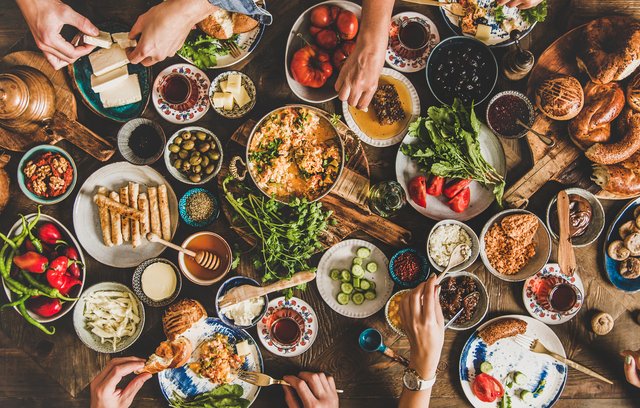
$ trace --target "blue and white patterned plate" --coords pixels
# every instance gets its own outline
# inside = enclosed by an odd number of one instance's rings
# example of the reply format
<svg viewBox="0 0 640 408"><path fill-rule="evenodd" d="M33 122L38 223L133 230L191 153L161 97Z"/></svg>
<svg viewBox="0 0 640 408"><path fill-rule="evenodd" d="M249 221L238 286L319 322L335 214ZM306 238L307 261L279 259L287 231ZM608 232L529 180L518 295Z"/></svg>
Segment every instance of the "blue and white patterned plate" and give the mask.
<svg viewBox="0 0 640 408"><path fill-rule="evenodd" d="M217 318L210 317L202 320L186 331L183 335L190 340L194 346L194 351L205 341L209 340L218 333L228 336L230 344L234 344L244 340L248 340L252 352L247 356L241 370L256 372L264 372L264 366L261 354L254 339L244 330L238 329L227 325ZM158 380L163 396L169 401L172 396L176 394L184 398L190 398L202 393L210 391L219 385L199 376L188 368L188 364L195 361L195 357L198 353L194 352L191 358L187 364L180 368L164 370L158 374ZM232 384L240 384L243 389L242 397L253 403L261 388L235 378Z"/></svg>
<svg viewBox="0 0 640 408"><path fill-rule="evenodd" d="M640 291L640 278L630 279L624 278L620 273L620 262L613 259L608 255L607 247L612 241L621 239L618 230L623 223L633 219L635 210L640 204L640 197L631 201L617 214L607 232L603 250L604 268L611 283L619 289L624 291L634 293Z"/></svg>
<svg viewBox="0 0 640 408"><path fill-rule="evenodd" d="M514 339L508 338L502 339L489 346L479 336L477 332L503 318L516 318L526 322L527 326L526 336L540 340L547 348L564 357L566 356L563 346L556 334L546 325L528 316L514 315L507 315L495 318L480 326L468 339L461 354L459 366L460 381L465 395L472 405L477 408L495 408L497 403L486 403L481 401L473 394L471 386L476 374L480 372L480 364L484 361L488 361L494 367L490 374L501 382L512 372L519 371L526 375L528 381L523 385L515 385L511 388L505 387L505 392L511 396L511 407L516 408L526 407L545 408L553 406L561 396L567 379L567 367L550 356L534 353L515 343ZM519 398L520 391L524 389L531 391L535 390L544 379L544 389L528 403Z"/></svg>

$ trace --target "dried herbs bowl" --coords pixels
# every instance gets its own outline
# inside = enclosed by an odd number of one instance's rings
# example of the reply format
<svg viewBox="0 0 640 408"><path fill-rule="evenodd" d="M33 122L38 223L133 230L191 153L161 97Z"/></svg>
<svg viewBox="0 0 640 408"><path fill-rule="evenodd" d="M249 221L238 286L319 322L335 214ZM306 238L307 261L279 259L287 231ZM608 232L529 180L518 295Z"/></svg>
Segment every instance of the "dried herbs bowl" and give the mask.
<svg viewBox="0 0 640 408"><path fill-rule="evenodd" d="M185 193L181 198L179 202L179 211L181 219L187 224L192 227L200 228L208 225L215 221L218 217L220 212L220 208L219 201L213 193L203 188L192 188Z"/></svg>
<svg viewBox="0 0 640 408"><path fill-rule="evenodd" d="M394 254L389 263L389 273L395 284L404 289L409 288L413 288L422 282L426 280L430 272L429 263L424 255L412 248L406 248L399 251ZM407 266L403 266L403 268L417 268L417 272L414 272L416 276L409 280L400 279L403 272L399 270L401 268L399 264L401 261Z"/></svg>

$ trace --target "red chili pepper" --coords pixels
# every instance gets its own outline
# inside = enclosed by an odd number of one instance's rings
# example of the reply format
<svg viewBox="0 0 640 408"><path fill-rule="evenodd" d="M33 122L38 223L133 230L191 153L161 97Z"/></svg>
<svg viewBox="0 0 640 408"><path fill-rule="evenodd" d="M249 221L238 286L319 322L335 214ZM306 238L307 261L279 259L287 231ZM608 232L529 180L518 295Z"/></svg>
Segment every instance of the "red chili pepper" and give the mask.
<svg viewBox="0 0 640 408"><path fill-rule="evenodd" d="M465 188L468 187L472 180L470 179L461 179L459 180L455 180L448 184L444 189L444 195L448 198L452 198Z"/></svg>
<svg viewBox="0 0 640 408"><path fill-rule="evenodd" d="M427 194L434 196L441 196L445 180L445 178L439 176L431 175L428 181L427 186L427 191L426 189Z"/></svg>
<svg viewBox="0 0 640 408"><path fill-rule="evenodd" d="M43 242L50 245L55 245L59 243L64 243L62 235L60 231L57 226L52 223L48 222L39 226L37 230L37 237Z"/></svg>
<svg viewBox="0 0 640 408"><path fill-rule="evenodd" d="M67 274L64 275L64 281L62 285L58 289L64 296L68 295L72 288L82 283L81 281Z"/></svg>
<svg viewBox="0 0 640 408"><path fill-rule="evenodd" d="M60 272L53 269L48 269L46 273L46 275L47 281L52 288L59 289L65 284L66 280L66 278L64 272Z"/></svg>
<svg viewBox="0 0 640 408"><path fill-rule="evenodd" d="M65 256L58 256L52 261L51 261L49 265L49 269L53 270L56 272L61 273L65 273L69 267L70 263L70 259Z"/></svg>
<svg viewBox="0 0 640 408"><path fill-rule="evenodd" d="M34 251L29 251L21 255L13 257L13 263L19 268L28 272L41 274L47 270L48 263L48 259L44 256Z"/></svg>
<svg viewBox="0 0 640 408"><path fill-rule="evenodd" d="M60 299L44 297L44 296L31 297L27 302L27 307L34 312L39 315L43 317L50 317L55 315L61 311L62 307L62 303Z"/></svg>
<svg viewBox="0 0 640 408"><path fill-rule="evenodd" d="M455 212L460 213L464 211L469 206L470 198L470 188L466 187L452 198L448 203L450 208Z"/></svg>
<svg viewBox="0 0 640 408"><path fill-rule="evenodd" d="M68 257L72 261L77 261L70 264L68 270L74 278L80 278L82 269L82 264L80 260L78 251L73 246L68 246L63 250L62 254Z"/></svg>

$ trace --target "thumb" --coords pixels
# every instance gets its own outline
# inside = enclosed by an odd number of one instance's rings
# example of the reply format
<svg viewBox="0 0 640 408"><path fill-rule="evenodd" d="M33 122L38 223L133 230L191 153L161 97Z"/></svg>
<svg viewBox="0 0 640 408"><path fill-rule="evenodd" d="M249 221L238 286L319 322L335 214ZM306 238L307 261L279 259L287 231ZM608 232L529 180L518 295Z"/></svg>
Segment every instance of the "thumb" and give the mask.
<svg viewBox="0 0 640 408"><path fill-rule="evenodd" d="M142 31L143 25L141 16L139 17L138 17L136 21L132 27L129 33L129 39L136 39L136 38Z"/></svg>
<svg viewBox="0 0 640 408"><path fill-rule="evenodd" d="M631 355L627 355L625 358L624 370L627 381L632 385L636 387L640 388L640 378L637 371L636 366L635 359Z"/></svg>
<svg viewBox="0 0 640 408"><path fill-rule="evenodd" d="M99 31L97 27L87 18L78 13L69 7L67 12L66 18L66 22L71 25L75 27L80 31L85 34L93 36L99 35Z"/></svg>
<svg viewBox="0 0 640 408"><path fill-rule="evenodd" d="M135 377L126 387L121 394L121 403L126 407L130 406L133 400L140 389L145 382L153 376L149 373L144 373Z"/></svg>
<svg viewBox="0 0 640 408"><path fill-rule="evenodd" d="M283 384L283 388L285 396L285 401L287 405L288 408L301 408L300 404L298 403L297 398L294 392L292 387Z"/></svg>

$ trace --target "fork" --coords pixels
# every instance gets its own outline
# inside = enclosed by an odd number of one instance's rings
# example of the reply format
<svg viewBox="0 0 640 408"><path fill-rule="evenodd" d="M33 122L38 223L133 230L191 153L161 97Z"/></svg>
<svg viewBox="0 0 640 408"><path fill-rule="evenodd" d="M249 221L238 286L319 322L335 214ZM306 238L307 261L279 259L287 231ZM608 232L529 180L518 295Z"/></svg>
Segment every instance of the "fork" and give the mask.
<svg viewBox="0 0 640 408"><path fill-rule="evenodd" d="M613 382L604 377L592 370L573 361L559 355L549 350L537 339L533 339L524 335L518 334L513 339L517 344L532 351L532 352L549 355L560 362L565 364L575 369L609 384L613 384Z"/></svg>
<svg viewBox="0 0 640 408"><path fill-rule="evenodd" d="M242 51L241 50L237 44L236 45L235 41L228 41L227 43L227 47L232 57L236 58L240 56Z"/></svg>
<svg viewBox="0 0 640 408"><path fill-rule="evenodd" d="M248 383L258 386L262 387L274 385L283 385L290 386L290 384L283 380L275 379L268 375L263 373L254 372L250 372L242 370L238 370L238 378ZM343 393L343 390L337 389L336 392L339 393Z"/></svg>

